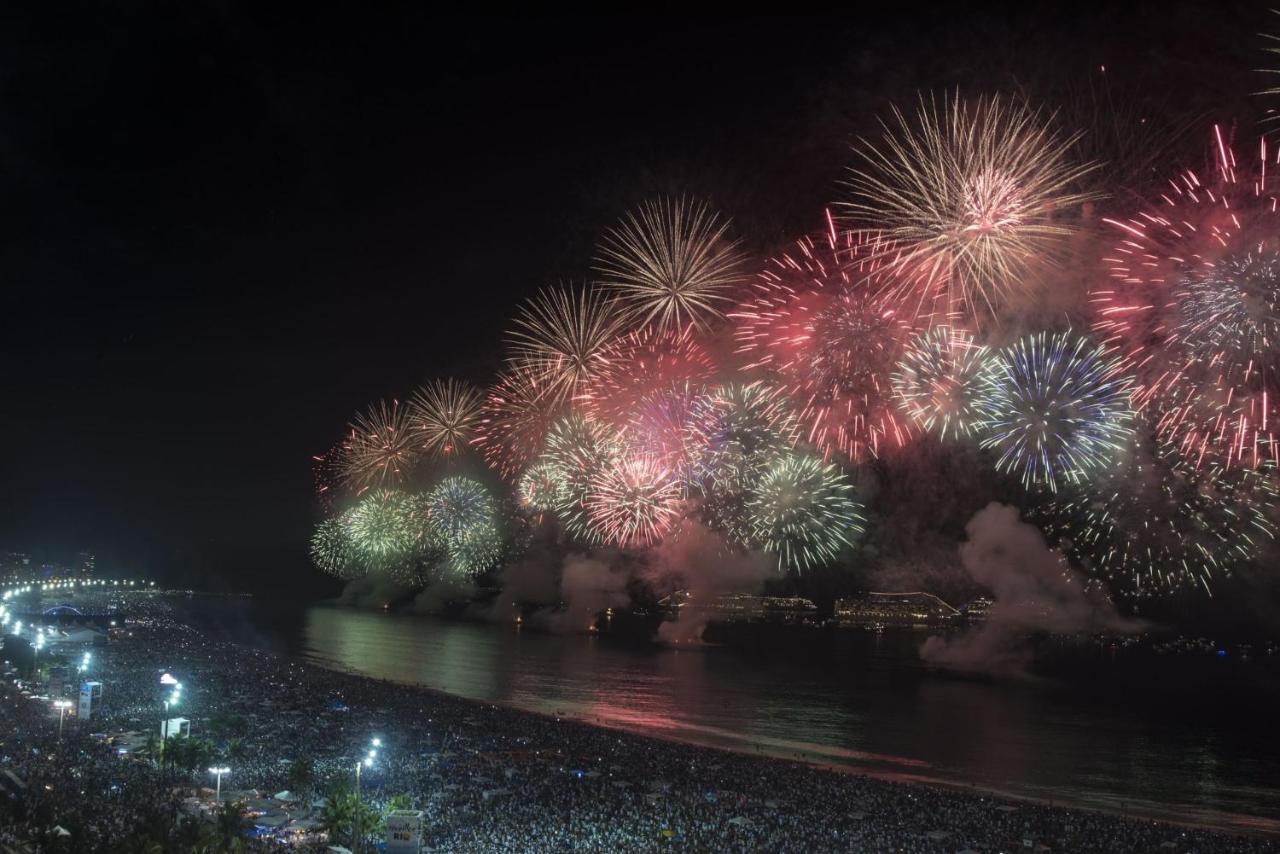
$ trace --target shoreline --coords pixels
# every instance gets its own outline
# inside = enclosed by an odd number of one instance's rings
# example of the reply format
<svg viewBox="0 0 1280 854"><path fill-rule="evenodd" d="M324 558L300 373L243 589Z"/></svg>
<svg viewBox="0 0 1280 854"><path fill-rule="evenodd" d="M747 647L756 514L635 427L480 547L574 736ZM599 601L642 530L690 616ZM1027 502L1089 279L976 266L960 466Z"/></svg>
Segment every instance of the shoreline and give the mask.
<svg viewBox="0 0 1280 854"><path fill-rule="evenodd" d="M1202 809L1198 805L1124 799L1096 792L1094 799L1068 793L1050 797L983 782L944 777L922 772L932 766L924 760L866 755L869 761L899 762L905 769L918 768L922 771L881 769L858 763L853 751L822 744L801 744L798 751L781 749L767 737L753 743L766 745L763 750L750 750L748 740L736 733L723 730L723 738L699 738L696 727L687 724L663 728L628 725L625 721L526 706L506 700L484 700L419 682L377 677L339 664L237 642L233 645L264 652L306 667L384 685L395 685L478 707L497 707L514 714L531 715L547 721L567 721L605 731L671 744L717 751L754 759L790 763L858 778L906 785L931 787L970 797L985 796L1051 808L1066 808L1131 820L1149 820L1196 830L1245 835L1269 840L1280 839L1280 818ZM823 754L848 753L855 761L847 763L822 759ZM323 603L328 607L344 607L335 603ZM207 630L186 624L203 634Z"/></svg>
<svg viewBox="0 0 1280 854"><path fill-rule="evenodd" d="M384 685L396 685L479 707L497 707L516 714L532 715L545 720L559 722L567 721L605 731L624 733L632 737L728 753L748 758L793 764L854 777L904 785L938 788L969 797L984 795L1013 802L1085 811L1130 820L1147 820L1192 829L1251 836L1263 839L1280 839L1280 819L1217 811L1199 820L1186 819L1187 811L1203 812L1193 805L1158 804L1148 800L1134 810L1111 807L1066 795L1056 798L1041 797L984 783L966 782L928 775L886 771L856 765L807 759L801 754L785 755L767 750L756 751L722 742L683 737L662 729L634 727L596 717L586 717L564 712L549 712L499 700L482 700L421 683L379 678L353 669L312 661L302 656L271 652L278 657L304 666ZM924 760L908 760L912 764L930 767ZM242 644L234 644L250 649L258 648Z"/></svg>

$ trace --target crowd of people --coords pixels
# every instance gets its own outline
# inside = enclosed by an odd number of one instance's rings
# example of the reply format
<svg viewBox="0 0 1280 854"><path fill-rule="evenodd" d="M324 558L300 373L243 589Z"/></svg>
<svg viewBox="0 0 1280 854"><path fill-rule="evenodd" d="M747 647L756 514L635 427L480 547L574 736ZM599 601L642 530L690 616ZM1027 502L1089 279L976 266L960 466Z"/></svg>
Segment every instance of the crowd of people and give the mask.
<svg viewBox="0 0 1280 854"><path fill-rule="evenodd" d="M334 782L360 775L361 796L378 807L399 795L425 814L424 848L442 851L566 851L645 850L931 852L1044 848L1054 851L1173 852L1240 852L1280 850L1275 841L1090 811L1003 799L947 788L887 781L785 761L659 740L328 670L209 637L154 607L95 651L92 678L103 683L101 706L90 720L69 720L60 739L56 710L5 685L0 733L0 775L10 770L26 788L0 798L0 843L57 847L56 825L70 833L76 851L125 851L143 827L178 819L180 803L197 787L214 783L205 769L164 768L149 757L122 755L101 734L157 731L170 688L159 683L165 672L183 683L181 702L167 713L189 719L192 737L213 741L230 770L221 781L224 799L292 789L291 800L319 808ZM250 850L283 844L278 836L253 829L247 822ZM380 741L373 761L363 765L375 737Z"/></svg>

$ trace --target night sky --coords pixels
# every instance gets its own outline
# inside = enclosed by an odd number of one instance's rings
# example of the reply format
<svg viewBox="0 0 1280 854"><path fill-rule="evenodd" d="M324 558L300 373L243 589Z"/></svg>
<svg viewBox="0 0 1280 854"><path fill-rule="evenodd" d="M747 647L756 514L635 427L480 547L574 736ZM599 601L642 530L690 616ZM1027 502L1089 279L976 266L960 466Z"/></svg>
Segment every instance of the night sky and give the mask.
<svg viewBox="0 0 1280 854"><path fill-rule="evenodd" d="M0 412L0 546L59 558L92 547L108 564L207 586L312 577L305 543L318 512L311 490L310 456L332 445L352 411L381 396L402 395L432 375L486 380L500 361L500 336L518 301L548 283L586 278L594 237L627 207L658 192L685 191L710 198L733 217L749 248L764 253L817 226L823 205L835 199L853 134L873 131L876 112L924 87L1058 92L1107 66L1117 89L1174 102L1177 113L1254 119L1263 30L1280 30L1280 19L1256 5L1149 4L1118 11L1061 4L1048 11L947 18L905 6L838 20L685 19L670 11L645 20L463 21L439 18L420 5L392 11L273 12L267 4L186 4L0 17L0 269L3 408Z"/></svg>

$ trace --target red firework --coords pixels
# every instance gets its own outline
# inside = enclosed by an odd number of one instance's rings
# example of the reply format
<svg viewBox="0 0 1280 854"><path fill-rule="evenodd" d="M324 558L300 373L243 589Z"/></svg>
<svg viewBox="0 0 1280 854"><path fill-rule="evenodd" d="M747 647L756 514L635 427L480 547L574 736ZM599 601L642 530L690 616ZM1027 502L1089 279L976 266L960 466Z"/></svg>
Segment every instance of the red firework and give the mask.
<svg viewBox="0 0 1280 854"><path fill-rule="evenodd" d="M482 453L489 465L505 477L515 477L541 453L547 432L567 406L554 384L544 381L538 369L514 366L504 371L487 394L481 419L472 442Z"/></svg>
<svg viewBox="0 0 1280 854"><path fill-rule="evenodd" d="M1139 379L1133 402L1156 426L1159 437L1197 466L1210 460L1226 468L1237 465L1254 467L1280 459L1275 430L1279 391L1276 348L1280 337L1280 225L1276 188L1277 156L1260 141L1255 164L1242 165L1215 127L1215 165L1204 177L1189 169L1170 181L1158 204L1129 220L1105 220L1123 235L1108 259L1110 280L1094 289L1089 298L1095 311L1094 330Z"/></svg>
<svg viewBox="0 0 1280 854"><path fill-rule="evenodd" d="M689 327L676 331L649 326L616 339L604 352L602 360L603 366L590 384L581 402L599 419L616 427L622 427L630 421L644 402L682 385L699 386L710 382L716 373L716 366L703 347L698 343Z"/></svg>
<svg viewBox="0 0 1280 854"><path fill-rule="evenodd" d="M896 293L879 238L865 232L836 231L828 214L828 230L819 237L800 240L794 250L772 259L757 280L755 297L733 314L740 351L751 360L748 369L761 369L785 391L811 442L827 457L840 452L856 463L879 455L884 445L899 447L911 437L913 428L909 420L899 419L889 378L903 349L916 330L908 312L899 311L891 295Z"/></svg>

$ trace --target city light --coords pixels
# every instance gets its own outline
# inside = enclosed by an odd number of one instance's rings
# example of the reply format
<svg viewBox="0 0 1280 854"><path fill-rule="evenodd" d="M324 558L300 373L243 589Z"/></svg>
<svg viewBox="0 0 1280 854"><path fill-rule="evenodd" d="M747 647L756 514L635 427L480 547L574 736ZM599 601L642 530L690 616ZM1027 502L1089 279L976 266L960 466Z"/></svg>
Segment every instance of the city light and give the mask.
<svg viewBox="0 0 1280 854"><path fill-rule="evenodd" d="M229 767L221 766L208 768L209 773L216 775L216 783L215 802L220 801L220 789L222 776L230 772Z"/></svg>

